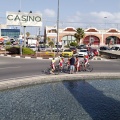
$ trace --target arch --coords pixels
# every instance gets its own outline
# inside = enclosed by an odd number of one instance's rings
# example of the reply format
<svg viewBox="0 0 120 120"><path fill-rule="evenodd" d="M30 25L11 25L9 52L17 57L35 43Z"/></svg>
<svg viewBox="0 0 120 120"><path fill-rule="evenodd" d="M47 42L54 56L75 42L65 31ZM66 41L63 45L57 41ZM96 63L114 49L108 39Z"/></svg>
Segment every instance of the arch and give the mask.
<svg viewBox="0 0 120 120"><path fill-rule="evenodd" d="M107 45L120 44L120 38L119 38L116 36L110 36L106 38L105 43Z"/></svg>
<svg viewBox="0 0 120 120"><path fill-rule="evenodd" d="M89 45L93 45L91 44L95 45L99 45L100 44L100 40L97 36L93 35L89 35L85 37L83 41L84 44Z"/></svg>
<svg viewBox="0 0 120 120"><path fill-rule="evenodd" d="M86 32L99 32L97 29L92 27L93 28L89 28L84 31Z"/></svg>
<svg viewBox="0 0 120 120"><path fill-rule="evenodd" d="M70 44L70 43L75 41L77 39L72 35L66 35L62 37L62 43L63 45L67 45Z"/></svg>
<svg viewBox="0 0 120 120"><path fill-rule="evenodd" d="M118 29L114 28L111 28L107 31L105 32L112 33L119 33Z"/></svg>
<svg viewBox="0 0 120 120"><path fill-rule="evenodd" d="M76 29L73 27L65 27L67 28L63 29L63 31L74 31L75 33Z"/></svg>

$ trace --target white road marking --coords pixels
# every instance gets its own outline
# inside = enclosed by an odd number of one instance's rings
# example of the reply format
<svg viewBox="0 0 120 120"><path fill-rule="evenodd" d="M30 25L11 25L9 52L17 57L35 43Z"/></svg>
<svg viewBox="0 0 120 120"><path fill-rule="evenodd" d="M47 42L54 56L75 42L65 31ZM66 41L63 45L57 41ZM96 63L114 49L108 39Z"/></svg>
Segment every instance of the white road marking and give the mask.
<svg viewBox="0 0 120 120"><path fill-rule="evenodd" d="M20 68L22 66L18 66L14 67L6 67L0 68L1 69L10 69L8 68L12 69L16 68Z"/></svg>

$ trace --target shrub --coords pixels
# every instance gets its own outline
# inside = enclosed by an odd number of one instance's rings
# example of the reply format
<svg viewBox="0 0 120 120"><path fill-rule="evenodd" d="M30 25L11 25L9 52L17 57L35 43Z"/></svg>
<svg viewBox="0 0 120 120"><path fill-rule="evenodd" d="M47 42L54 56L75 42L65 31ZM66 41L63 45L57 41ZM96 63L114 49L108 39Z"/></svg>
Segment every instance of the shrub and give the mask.
<svg viewBox="0 0 120 120"><path fill-rule="evenodd" d="M11 42L6 42L6 45L11 45Z"/></svg>
<svg viewBox="0 0 120 120"><path fill-rule="evenodd" d="M34 52L32 49L25 47L23 47L22 52L23 55L31 55L35 54L35 50Z"/></svg>
<svg viewBox="0 0 120 120"><path fill-rule="evenodd" d="M79 45L75 42L72 42L71 41L70 46L76 46Z"/></svg>
<svg viewBox="0 0 120 120"><path fill-rule="evenodd" d="M11 48L6 48L6 52L7 51L11 54L20 54L20 48L18 47L9 47Z"/></svg>

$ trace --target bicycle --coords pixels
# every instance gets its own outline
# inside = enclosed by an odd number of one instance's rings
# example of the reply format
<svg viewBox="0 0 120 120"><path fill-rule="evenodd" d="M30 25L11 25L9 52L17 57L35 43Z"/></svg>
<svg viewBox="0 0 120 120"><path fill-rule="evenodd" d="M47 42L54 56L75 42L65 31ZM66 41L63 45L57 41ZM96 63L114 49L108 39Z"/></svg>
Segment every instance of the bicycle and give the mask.
<svg viewBox="0 0 120 120"><path fill-rule="evenodd" d="M63 66L63 67L62 71L66 73L70 72L70 65L67 64L69 63L65 63Z"/></svg>
<svg viewBox="0 0 120 120"><path fill-rule="evenodd" d="M87 64L85 69L85 65L83 61L82 63L80 63L79 71L85 71L89 72L93 71L93 67L91 66L89 62Z"/></svg>
<svg viewBox="0 0 120 120"><path fill-rule="evenodd" d="M52 69L51 65L50 67L42 71L43 73L48 75L51 74ZM58 75L60 71L59 65L57 65L56 64L55 69L53 73L56 75Z"/></svg>

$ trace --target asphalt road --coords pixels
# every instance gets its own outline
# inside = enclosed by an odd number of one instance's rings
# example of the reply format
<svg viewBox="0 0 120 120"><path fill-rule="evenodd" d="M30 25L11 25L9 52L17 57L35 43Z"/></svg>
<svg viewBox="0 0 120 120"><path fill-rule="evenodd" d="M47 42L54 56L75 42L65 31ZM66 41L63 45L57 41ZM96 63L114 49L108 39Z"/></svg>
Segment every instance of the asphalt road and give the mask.
<svg viewBox="0 0 120 120"><path fill-rule="evenodd" d="M0 59L0 81L7 79L20 78L25 77L36 76L40 75L40 76L44 75L41 71L48 67L49 67L50 63L50 60L48 59L41 59L43 60L37 59L31 59L21 58L7 57L1 56ZM110 60L106 60L96 61L98 60L94 61L90 61L90 63L93 67L95 69L91 72L120 72L120 59L114 59Z"/></svg>

